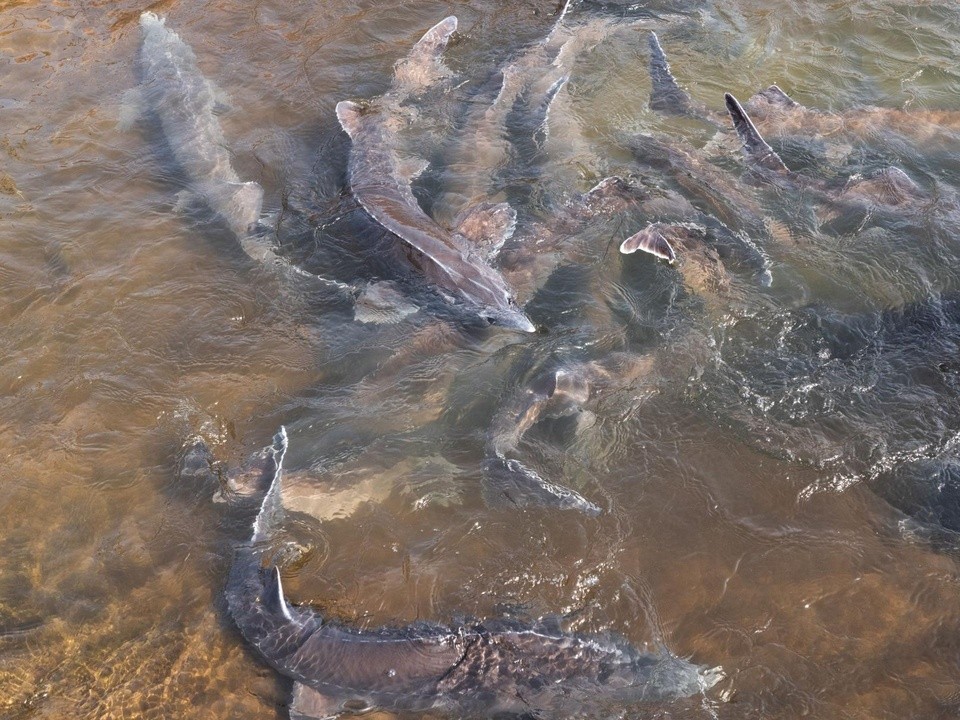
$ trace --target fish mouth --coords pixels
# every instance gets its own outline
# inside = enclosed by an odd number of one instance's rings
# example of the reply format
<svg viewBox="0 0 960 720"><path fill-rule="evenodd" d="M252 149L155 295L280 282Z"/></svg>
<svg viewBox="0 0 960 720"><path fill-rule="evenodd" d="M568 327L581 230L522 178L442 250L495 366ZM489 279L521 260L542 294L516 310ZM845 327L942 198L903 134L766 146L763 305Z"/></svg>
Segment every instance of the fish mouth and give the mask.
<svg viewBox="0 0 960 720"><path fill-rule="evenodd" d="M504 318L501 323L503 326L526 333L535 333L537 329L534 323L522 312L518 312L508 317Z"/></svg>
<svg viewBox="0 0 960 720"><path fill-rule="evenodd" d="M513 311L481 313L480 317L484 319L489 325L496 326L528 333L533 333L537 332L537 327L522 311L518 310L511 310Z"/></svg>

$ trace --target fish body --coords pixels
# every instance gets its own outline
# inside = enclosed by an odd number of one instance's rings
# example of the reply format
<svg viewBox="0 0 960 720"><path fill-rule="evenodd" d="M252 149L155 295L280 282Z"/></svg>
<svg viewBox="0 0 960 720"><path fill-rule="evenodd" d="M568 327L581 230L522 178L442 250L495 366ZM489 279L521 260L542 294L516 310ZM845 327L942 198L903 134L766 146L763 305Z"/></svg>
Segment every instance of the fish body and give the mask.
<svg viewBox="0 0 960 720"><path fill-rule="evenodd" d="M274 669L299 683L297 717L305 717L303 705L322 706L330 713L379 709L397 712L436 711L455 716L484 717L594 717L612 707L640 701L668 700L692 695L715 683L721 677L717 670L707 671L669 654L656 655L640 651L614 635L586 635L567 632L549 622L527 623L499 620L462 625L420 623L403 627L356 630L325 619L312 609L296 607L285 600L279 568L267 560L267 548L284 513L281 501L282 462L288 443L282 428L267 451L261 487L267 487L248 542L237 549L226 589L228 610L245 638Z"/></svg>
<svg viewBox="0 0 960 720"><path fill-rule="evenodd" d="M407 244L411 251L411 258L438 288L490 323L532 333L536 328L519 307L504 279L489 263L484 254L460 232L442 227L421 208L412 191L411 183L425 163L401 156L398 135L406 116L402 103L445 75L439 56L456 27L456 18L450 17L429 30L405 59L398 63L393 84L387 93L365 106L349 101L337 104L337 116L352 142L348 170L351 189L358 202L375 221Z"/></svg>
<svg viewBox="0 0 960 720"><path fill-rule="evenodd" d="M247 242L260 219L263 199L263 190L257 182L242 182L232 166L229 148L215 112L217 91L201 72L192 49L153 12L144 12L140 18L142 41L139 60L143 77L142 88L147 105L159 120L167 144L177 164L188 180L190 192L199 197L216 214L222 218L250 254L262 256L265 251L255 242Z"/></svg>

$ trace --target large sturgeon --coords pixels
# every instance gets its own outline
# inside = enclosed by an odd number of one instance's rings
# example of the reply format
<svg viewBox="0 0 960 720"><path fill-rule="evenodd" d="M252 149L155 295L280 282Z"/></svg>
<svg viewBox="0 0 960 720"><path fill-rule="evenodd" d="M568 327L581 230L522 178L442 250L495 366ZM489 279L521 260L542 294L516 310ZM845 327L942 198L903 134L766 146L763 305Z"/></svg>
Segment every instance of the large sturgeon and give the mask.
<svg viewBox="0 0 960 720"><path fill-rule="evenodd" d="M349 180L353 194L367 213L382 226L405 242L414 252L413 259L432 282L490 323L533 333L535 327L515 302L511 291L502 277L488 262L483 251L469 240L463 231L445 229L424 212L412 192L411 183L424 165L400 156L397 133L404 120L402 102L427 87L445 74L440 55L457 26L457 19L451 16L431 28L415 46L405 60L398 63L391 89L381 97L363 106L351 101L339 102L336 109L338 119L352 141L349 163ZM512 223L498 221L504 216L513 214L498 206L486 209L497 236L488 239L495 248L512 229ZM466 219L472 227L478 226L475 213Z"/></svg>
<svg viewBox="0 0 960 720"><path fill-rule="evenodd" d="M938 139L955 140L960 129L960 111L916 108L908 110L893 108L870 107L834 113L804 106L793 99L777 85L773 84L752 96L744 105L765 132L770 134L871 139L882 133L895 133L907 138L925 142ZM655 32L651 32L649 38L649 67L652 83L650 98L650 109L667 114L691 116L720 127L724 126L722 116L691 98L673 76L664 51Z"/></svg>
<svg viewBox="0 0 960 720"><path fill-rule="evenodd" d="M291 605L283 595L280 569L268 560L269 543L283 515L281 496L282 461L287 448L287 434L281 428L265 456L264 484L269 484L253 526L251 540L237 549L226 591L229 611L244 636L273 668L297 682L292 717L328 717L344 711L359 712L376 708L398 712L436 711L456 716L483 717L592 717L621 705L645 701L663 701L689 696L712 686L722 676L719 669L706 670L667 653L656 655L637 650L624 639L613 635L583 635L563 631L554 623L525 624L511 621L494 621L458 626L421 623L406 627L355 630L325 619L311 609Z"/></svg>
<svg viewBox="0 0 960 720"><path fill-rule="evenodd" d="M223 219L251 257L262 260L271 254L268 241L256 237L256 227L261 215L263 192L259 184L252 181L242 182L232 166L229 148L215 112L217 92L210 81L201 73L192 49L153 12L144 12L140 17L142 40L140 55L143 93L147 106L160 122L167 144L178 166L186 176L190 192L198 197L217 215Z"/></svg>

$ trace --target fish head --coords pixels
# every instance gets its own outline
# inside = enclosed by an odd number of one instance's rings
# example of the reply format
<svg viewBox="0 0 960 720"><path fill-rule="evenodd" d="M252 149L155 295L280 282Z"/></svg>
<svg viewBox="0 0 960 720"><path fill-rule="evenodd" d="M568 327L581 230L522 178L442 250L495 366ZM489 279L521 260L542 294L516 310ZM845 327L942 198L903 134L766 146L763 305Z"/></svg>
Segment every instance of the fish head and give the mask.
<svg viewBox="0 0 960 720"><path fill-rule="evenodd" d="M479 313L480 317L490 325L502 327L529 333L536 332L536 327L528 317L512 298L508 298L506 306L486 306Z"/></svg>

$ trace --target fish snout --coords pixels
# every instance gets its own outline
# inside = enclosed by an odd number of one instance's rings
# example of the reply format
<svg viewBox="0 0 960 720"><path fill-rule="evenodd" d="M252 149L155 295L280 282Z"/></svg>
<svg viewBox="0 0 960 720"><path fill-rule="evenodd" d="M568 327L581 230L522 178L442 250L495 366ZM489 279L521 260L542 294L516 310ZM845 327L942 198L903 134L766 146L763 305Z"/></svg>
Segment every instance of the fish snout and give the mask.
<svg viewBox="0 0 960 720"><path fill-rule="evenodd" d="M480 317L484 319L488 324L530 333L536 332L537 328L534 324L520 308L511 303L511 306L507 308L487 308L480 313Z"/></svg>

